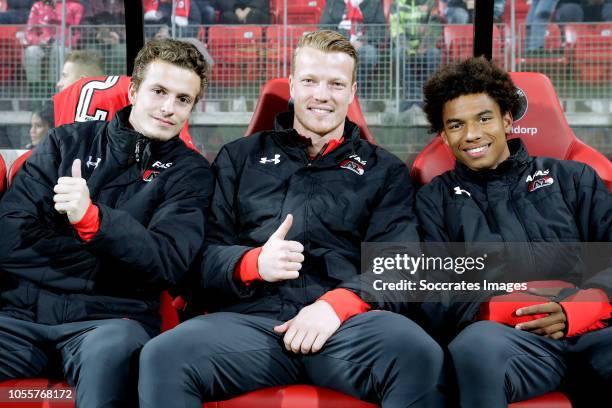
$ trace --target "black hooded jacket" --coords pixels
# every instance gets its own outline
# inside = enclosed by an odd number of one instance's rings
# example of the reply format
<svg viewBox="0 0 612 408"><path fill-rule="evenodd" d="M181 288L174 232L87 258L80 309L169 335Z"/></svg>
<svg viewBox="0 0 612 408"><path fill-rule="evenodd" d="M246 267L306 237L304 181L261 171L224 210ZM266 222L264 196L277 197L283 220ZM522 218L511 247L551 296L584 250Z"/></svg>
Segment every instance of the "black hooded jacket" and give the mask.
<svg viewBox="0 0 612 408"><path fill-rule="evenodd" d="M138 320L157 330L159 326L159 293L181 279L203 244L205 216L213 186L212 173L206 160L190 149L177 137L165 142L151 141L127 126L131 106L117 112L111 122L96 121L67 125L51 130L24 165L0 203L0 270L3 274L0 301L3 313L20 319L47 324L106 318L125 317ZM82 177L86 179L92 202L99 207L100 229L90 242L83 242L65 216L54 209L53 189L59 177L71 175L72 162L78 158L82 160Z"/></svg>
<svg viewBox="0 0 612 408"><path fill-rule="evenodd" d="M361 243L369 241L388 242L419 242L413 206L414 194L408 170L398 158L360 138L358 126L346 120L343 143L328 154L309 159L307 142L292 129L293 113L278 115L275 130L261 132L230 143L221 149L213 166L216 182L209 218L202 270L203 286L207 289L206 300L214 302L213 309L269 316L283 320L291 318L303 307L310 304L327 291L337 288L345 288L358 293L369 286L360 274ZM305 259L298 279L274 283L256 282L248 286L234 280L233 275L237 264L248 250L263 245L289 213L293 215L293 225L285 239L302 242ZM403 306L400 299L381 298L372 307L397 310Z"/></svg>
<svg viewBox="0 0 612 408"><path fill-rule="evenodd" d="M425 241L436 242L493 243L527 243L520 247L524 258L511 260L515 264L522 262L528 272L550 270L550 265L562 264L567 259L581 260L561 252L567 243L586 242L612 242L612 195L592 168L582 163L543 157L530 157L520 139L508 140L511 156L494 170L473 171L458 161L454 170L440 175L419 190L416 200L416 211ZM471 302L452 302L442 311L443 305L432 303L423 306L431 312L431 323L459 328L473 321L482 301L489 296L481 291ZM580 288L602 288L612 300L612 258L603 261L601 270L587 277L573 263L553 271L555 279L572 283ZM543 280L541 276L529 276L530 280ZM550 259L555 252L559 259Z"/></svg>

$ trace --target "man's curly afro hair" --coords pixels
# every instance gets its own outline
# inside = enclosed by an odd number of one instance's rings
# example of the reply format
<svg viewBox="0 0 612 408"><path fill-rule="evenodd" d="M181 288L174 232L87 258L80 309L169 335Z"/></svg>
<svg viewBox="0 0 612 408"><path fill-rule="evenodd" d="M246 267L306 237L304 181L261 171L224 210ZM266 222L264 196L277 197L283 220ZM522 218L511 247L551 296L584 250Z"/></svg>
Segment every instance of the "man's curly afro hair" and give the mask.
<svg viewBox="0 0 612 408"><path fill-rule="evenodd" d="M442 116L445 103L463 95L482 93L486 94L496 101L502 114L509 112L515 117L519 107L519 98L512 80L507 72L483 57L477 57L446 65L433 74L427 81L423 88L424 96L424 111L430 124L430 132L437 133L444 129Z"/></svg>

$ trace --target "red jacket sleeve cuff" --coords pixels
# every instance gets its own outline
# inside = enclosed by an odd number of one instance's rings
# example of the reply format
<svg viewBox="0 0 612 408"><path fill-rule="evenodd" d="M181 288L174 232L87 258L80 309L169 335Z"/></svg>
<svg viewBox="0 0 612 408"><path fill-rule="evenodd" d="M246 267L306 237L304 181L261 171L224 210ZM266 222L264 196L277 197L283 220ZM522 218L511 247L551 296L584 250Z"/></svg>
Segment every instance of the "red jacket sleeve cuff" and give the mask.
<svg viewBox="0 0 612 408"><path fill-rule="evenodd" d="M255 281L259 281L263 280L258 270L258 258L262 250L262 247L258 247L250 250L244 254L240 261L237 265L234 271L234 279L242 282L247 286Z"/></svg>
<svg viewBox="0 0 612 408"><path fill-rule="evenodd" d="M560 302L566 314L568 327L567 336L575 336L603 328L607 326L605 320L610 318L612 311L612 307L606 293L600 289L588 289L582 290Z"/></svg>
<svg viewBox="0 0 612 408"><path fill-rule="evenodd" d="M371 306L365 302L356 294L346 289L335 289L326 293L317 300L324 300L330 304L341 321L343 323L352 316L366 312L370 310Z"/></svg>
<svg viewBox="0 0 612 408"><path fill-rule="evenodd" d="M511 294L495 296L491 298L488 302L482 304L477 315L476 319L493 321L513 327L518 324L544 317L547 315L543 314L516 316L516 310L525 307L549 302L549 300L543 297L524 293L511 293Z"/></svg>
<svg viewBox="0 0 612 408"><path fill-rule="evenodd" d="M99 209L96 205L91 202L84 216L79 222L72 224L75 229L83 241L88 242L96 235L100 228Z"/></svg>

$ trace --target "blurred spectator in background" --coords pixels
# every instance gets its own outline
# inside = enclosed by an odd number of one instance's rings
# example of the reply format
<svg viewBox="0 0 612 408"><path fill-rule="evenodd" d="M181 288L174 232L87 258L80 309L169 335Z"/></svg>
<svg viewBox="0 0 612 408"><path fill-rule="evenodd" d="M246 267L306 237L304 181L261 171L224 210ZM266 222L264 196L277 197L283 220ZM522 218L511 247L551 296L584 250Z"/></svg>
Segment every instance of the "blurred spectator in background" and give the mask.
<svg viewBox="0 0 612 408"><path fill-rule="evenodd" d="M612 0L560 0L555 15L555 20L558 22L608 22L612 21Z"/></svg>
<svg viewBox="0 0 612 408"><path fill-rule="evenodd" d="M83 20L85 24L124 24L124 0L84 0L83 3L85 7L85 12Z"/></svg>
<svg viewBox="0 0 612 408"><path fill-rule="evenodd" d="M0 0L0 24L26 24L30 11L35 0Z"/></svg>
<svg viewBox="0 0 612 408"><path fill-rule="evenodd" d="M71 52L66 56L63 68L56 86L60 92L73 83L82 78L100 76L104 75L103 64L103 60L101 56L94 52L82 50L76 50Z"/></svg>
<svg viewBox="0 0 612 408"><path fill-rule="evenodd" d="M230 24L268 24L270 21L270 17L269 0L219 0L218 7L221 13L220 20L221 23Z"/></svg>
<svg viewBox="0 0 612 408"><path fill-rule="evenodd" d="M506 0L494 0L494 22L497 23L501 22L501 20L503 16L505 10Z"/></svg>
<svg viewBox="0 0 612 408"><path fill-rule="evenodd" d="M429 75L434 72L441 62L441 50L436 46L442 30L438 13L437 2L433 0L397 0L390 18L391 36L399 54L401 71L404 83L405 96L399 107L400 111L404 111L415 105L420 106L422 98L422 85Z"/></svg>
<svg viewBox="0 0 612 408"><path fill-rule="evenodd" d="M37 145L53 126L54 122L54 118L52 105L49 103L45 103L41 109L32 112L31 121L31 126L29 131L31 142L26 145L26 149L32 149Z"/></svg>
<svg viewBox="0 0 612 408"><path fill-rule="evenodd" d="M57 41L59 40L62 11L62 3L55 0L41 0L34 3L28 19L25 40L24 64L28 86L34 89L45 81L49 82L54 81L58 76L58 50ZM69 27L80 23L85 10L80 2L72 0L66 0L66 21L65 42L64 46L68 46L70 38L74 47L78 40L78 35L69 36ZM43 66L47 67L45 76Z"/></svg>
<svg viewBox="0 0 612 408"><path fill-rule="evenodd" d="M527 54L537 54L543 52L547 26L551 19L558 1L559 0L532 0L531 5L526 18L526 30L525 49Z"/></svg>
<svg viewBox="0 0 612 408"><path fill-rule="evenodd" d="M359 61L357 82L361 85L357 91L367 94L372 86L372 74L378 61L378 45L385 40L385 20L382 0L327 0L320 19L320 28L338 31L345 36L358 51Z"/></svg>
<svg viewBox="0 0 612 408"><path fill-rule="evenodd" d="M195 26L205 24L212 24L216 22L217 0L183 0L175 2L176 7L174 18L174 23L181 27L189 25ZM172 9L173 5L171 0L143 0L145 16L144 14L145 22L161 24L171 24L172 20ZM223 5L227 4L228 9L235 1L230 1L220 0ZM244 3L260 3L254 2L244 1Z"/></svg>
<svg viewBox="0 0 612 408"><path fill-rule="evenodd" d="M470 19L470 14L468 10L468 4L463 0L439 0L442 4L443 16L442 16L445 23L450 24L465 24L469 23ZM473 1L472 1L469 8L473 10Z"/></svg>
<svg viewBox="0 0 612 408"><path fill-rule="evenodd" d="M216 18L217 2L214 0L191 0L191 9L189 15L189 24L194 25L208 25L212 24L216 22Z"/></svg>

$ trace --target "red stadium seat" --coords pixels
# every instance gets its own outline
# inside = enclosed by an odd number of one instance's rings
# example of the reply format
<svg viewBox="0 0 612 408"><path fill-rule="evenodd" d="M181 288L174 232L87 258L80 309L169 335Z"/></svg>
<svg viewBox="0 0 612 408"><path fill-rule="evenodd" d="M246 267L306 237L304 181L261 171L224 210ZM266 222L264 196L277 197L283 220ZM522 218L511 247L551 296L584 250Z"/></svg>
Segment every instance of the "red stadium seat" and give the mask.
<svg viewBox="0 0 612 408"><path fill-rule="evenodd" d="M443 51L443 60L447 62L452 62L469 58L473 56L473 33L474 27L470 24L464 25L445 25L443 29L444 48ZM497 26L493 26L493 60L504 62L503 43L501 39L500 32Z"/></svg>
<svg viewBox="0 0 612 408"><path fill-rule="evenodd" d="M265 130L269 130L274 128L274 119L277 114L288 110L288 105L290 97L288 78L277 78L269 81L265 84L260 94L255 110L245 134L247 136L254 133ZM359 126L362 138L376 145L376 141L366 123L358 100L356 96L354 101L349 107L347 117Z"/></svg>
<svg viewBox="0 0 612 408"><path fill-rule="evenodd" d="M7 186L7 179L6 181L7 171L6 164L2 156L0 154L0 196L1 198Z"/></svg>
<svg viewBox="0 0 612 408"><path fill-rule="evenodd" d="M263 55L263 30L261 26L250 25L232 26L214 25L209 28L208 35L208 49L215 62L211 80L212 84L230 87L236 87L248 82L254 82L261 77L263 69L262 59Z"/></svg>
<svg viewBox="0 0 612 408"><path fill-rule="evenodd" d="M568 160L574 160L589 164L603 180L612 191L612 164L604 155L579 140L575 135L567 122L553 86L548 77L540 73L519 72L510 74L517 87L523 91L525 95L524 107L526 111L515 120L513 127L513 133L510 138L521 137L531 155L538 156L545 156ZM417 156L412 167L411 173L414 180L420 185L426 184L436 176L454 167L455 160L450 150L442 141L438 134Z"/></svg>
<svg viewBox="0 0 612 408"><path fill-rule="evenodd" d="M530 399L530 400L509 404L508 408L572 408L572 405L566 396L559 392L552 392L545 395Z"/></svg>
<svg viewBox="0 0 612 408"><path fill-rule="evenodd" d="M21 155L12 163L8 172L7 177L8 185L10 186L15 176L18 171L23 165L26 160L31 156L32 152L32 150L28 150Z"/></svg>
<svg viewBox="0 0 612 408"><path fill-rule="evenodd" d="M267 67L266 78L270 79L284 76L283 71L283 62L287 60L287 75L289 75L291 64L292 54L301 36L306 33L314 31L318 28L314 25L300 26L287 26L286 35L285 34L284 26L280 25L273 25L266 28L266 56L267 60L266 67Z"/></svg>
<svg viewBox="0 0 612 408"><path fill-rule="evenodd" d="M564 31L567 44L572 56L574 77L579 81L591 85L603 85L612 83L612 23L598 23L596 24L567 24Z"/></svg>
<svg viewBox="0 0 612 408"><path fill-rule="evenodd" d="M318 24L325 5L325 0L293 0L287 2L287 24ZM284 0L271 0L270 5L271 13L273 17L273 21L278 24L282 24L284 20L284 8L283 10Z"/></svg>
<svg viewBox="0 0 612 408"><path fill-rule="evenodd" d="M286 386L266 388L242 395L226 401L205 403L203 408L244 408L259 407L264 408L268 407L281 408L376 408L377 405L361 401L333 390L307 385L293 385Z"/></svg>
<svg viewBox="0 0 612 408"><path fill-rule="evenodd" d="M544 47L542 52L538 52L532 55L526 54L525 49L526 27L524 23L519 26L519 63L527 66L532 70L547 70L553 72L559 71L563 72L569 61L569 54L564 46L562 33L558 25L554 23L549 23L545 32Z"/></svg>

